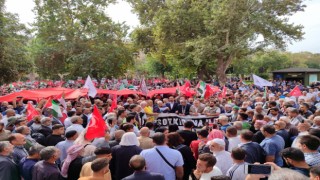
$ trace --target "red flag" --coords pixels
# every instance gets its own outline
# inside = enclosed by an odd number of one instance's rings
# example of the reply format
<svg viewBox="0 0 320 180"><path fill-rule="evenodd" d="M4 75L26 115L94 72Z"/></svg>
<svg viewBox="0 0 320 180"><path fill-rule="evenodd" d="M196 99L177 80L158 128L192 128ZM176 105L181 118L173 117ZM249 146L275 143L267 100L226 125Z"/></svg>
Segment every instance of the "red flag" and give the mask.
<svg viewBox="0 0 320 180"><path fill-rule="evenodd" d="M299 97L297 96L302 96L302 94L298 86L296 86L289 94L291 95L289 96L294 96Z"/></svg>
<svg viewBox="0 0 320 180"><path fill-rule="evenodd" d="M26 108L27 112L27 120L30 121L35 117L33 116L40 115L40 114L33 106L29 101Z"/></svg>
<svg viewBox="0 0 320 180"><path fill-rule="evenodd" d="M189 97L192 96L192 92L190 90L190 85L191 87L190 81L186 81L182 88L181 92L187 96Z"/></svg>
<svg viewBox="0 0 320 180"><path fill-rule="evenodd" d="M226 93L227 89L225 85L222 90L221 97L224 98L226 97Z"/></svg>
<svg viewBox="0 0 320 180"><path fill-rule="evenodd" d="M99 112L99 111L95 104L91 119L87 128L87 131L85 137L88 140L93 140L94 138L103 137L104 137L107 129L106 124L102 116Z"/></svg>
<svg viewBox="0 0 320 180"><path fill-rule="evenodd" d="M43 106L43 110L45 108L50 108L52 105L52 97L50 96L47 100L46 104Z"/></svg>
<svg viewBox="0 0 320 180"><path fill-rule="evenodd" d="M209 84L206 84L206 88L204 98L207 99L211 96L214 92L211 88Z"/></svg>
<svg viewBox="0 0 320 180"><path fill-rule="evenodd" d="M109 113L114 111L115 108L116 110L117 106L117 95L113 95L113 99L110 109L109 108Z"/></svg>

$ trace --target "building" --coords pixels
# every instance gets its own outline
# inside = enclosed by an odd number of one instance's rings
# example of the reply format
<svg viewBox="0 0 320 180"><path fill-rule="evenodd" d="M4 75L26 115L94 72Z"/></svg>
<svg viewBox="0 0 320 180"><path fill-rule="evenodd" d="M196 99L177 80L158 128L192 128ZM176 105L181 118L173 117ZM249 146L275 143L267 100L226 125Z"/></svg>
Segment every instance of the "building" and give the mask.
<svg viewBox="0 0 320 180"><path fill-rule="evenodd" d="M273 79L280 80L278 79L289 81L301 81L304 85L308 86L309 85L313 82L319 81L320 79L320 69L310 68L289 68L285 69L282 69L271 72L273 73Z"/></svg>

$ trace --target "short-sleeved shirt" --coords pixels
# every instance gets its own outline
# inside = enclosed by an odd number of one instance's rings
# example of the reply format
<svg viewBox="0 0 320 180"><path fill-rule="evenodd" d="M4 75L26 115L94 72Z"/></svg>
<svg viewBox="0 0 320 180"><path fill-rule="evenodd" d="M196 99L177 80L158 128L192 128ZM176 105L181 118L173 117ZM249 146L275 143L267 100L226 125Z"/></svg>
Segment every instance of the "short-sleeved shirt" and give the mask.
<svg viewBox="0 0 320 180"><path fill-rule="evenodd" d="M280 155L280 151L284 149L285 145L283 138L278 135L275 135L270 138L265 138L260 144L265 151L266 152L266 156L275 156L275 162L278 166L282 167L283 165L283 161L281 156Z"/></svg>
<svg viewBox="0 0 320 180"><path fill-rule="evenodd" d="M159 154L156 150L155 148L157 148L167 160L169 163L175 167L182 167L184 163L183 158L180 152L176 150L172 149L167 146L155 146L155 147L151 149L144 150L139 154L144 157L146 161L146 170L150 172L163 174L165 178L169 180L177 178L176 177L175 170L166 163Z"/></svg>
<svg viewBox="0 0 320 180"><path fill-rule="evenodd" d="M230 177L231 179L232 180L242 180L246 179L247 174L245 174L245 165L249 163L243 162L245 163L237 164L233 164L229 170L228 171L226 175Z"/></svg>
<svg viewBox="0 0 320 180"><path fill-rule="evenodd" d="M233 161L231 157L231 153L226 151L222 151L214 153L215 159L216 157L217 163L214 165L220 169L223 175L226 175L227 172L232 165L233 163Z"/></svg>
<svg viewBox="0 0 320 180"><path fill-rule="evenodd" d="M212 170L213 171L211 171L208 173L202 173L202 174L199 180L206 180L211 179L211 177L215 176L219 176L223 175L220 169L214 166Z"/></svg>

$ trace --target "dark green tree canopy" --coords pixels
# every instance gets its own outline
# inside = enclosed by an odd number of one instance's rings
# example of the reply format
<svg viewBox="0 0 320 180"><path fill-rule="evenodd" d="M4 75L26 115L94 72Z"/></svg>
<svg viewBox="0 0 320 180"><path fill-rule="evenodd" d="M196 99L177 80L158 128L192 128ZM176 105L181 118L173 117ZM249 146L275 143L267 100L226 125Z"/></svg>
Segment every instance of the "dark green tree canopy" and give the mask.
<svg viewBox="0 0 320 180"><path fill-rule="evenodd" d="M57 78L57 73L62 73L69 72L71 77L81 76L89 74L94 77L117 76L122 75L132 63L132 54L128 45L124 43L127 33L128 27L123 24L115 23L106 15L105 11L108 5L116 0L35 0L36 6L34 10L36 14L36 22L34 26L36 37L32 45L35 63L38 71L41 76L45 78Z"/></svg>
<svg viewBox="0 0 320 180"><path fill-rule="evenodd" d="M26 27L26 26L20 23L17 15L11 13L5 12L5 0L0 0L0 84L4 83L8 83L19 79L28 73L32 68L33 64L30 60L28 51L27 47L29 39L30 31Z"/></svg>
<svg viewBox="0 0 320 180"><path fill-rule="evenodd" d="M215 72L217 78L222 85L226 80L225 72L232 62L264 49L271 47L278 49L284 49L287 43L293 41L302 39L303 34L301 25L295 25L289 22L288 17L297 12L303 11L304 7L301 0L294 0L290 1L284 0L277 1L269 0L226 0L204 1L182 0L177 1L135 0L127 0L132 6L134 10L139 16L142 26L135 34L141 35L139 36L133 36L137 45L145 44L145 47L155 46L153 48L149 48L149 50L163 54L170 54L175 56L177 61L195 67L201 79L203 75L207 76ZM138 33L143 29L147 30L149 39L145 38L141 38L142 33Z"/></svg>

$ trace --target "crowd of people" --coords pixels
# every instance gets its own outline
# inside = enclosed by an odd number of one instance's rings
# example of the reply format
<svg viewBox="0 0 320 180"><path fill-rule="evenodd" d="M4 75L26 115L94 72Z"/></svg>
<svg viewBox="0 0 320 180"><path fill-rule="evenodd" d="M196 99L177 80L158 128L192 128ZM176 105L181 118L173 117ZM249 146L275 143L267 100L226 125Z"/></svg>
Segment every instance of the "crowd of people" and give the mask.
<svg viewBox="0 0 320 180"><path fill-rule="evenodd" d="M76 180L123 179L127 180L160 179L172 180L177 179L186 180L193 179L208 180L212 179L253 180L262 178L262 175L246 174L245 169L248 164L263 164L271 166L274 171L267 177L271 179L320 179L320 92L318 87L305 87L298 83L279 83L274 80L274 85L265 92L256 88L238 81L232 81L227 86L226 96L222 97L216 94L206 99L199 97L189 97L179 94L156 95L151 98L135 95L124 96L118 99L117 106L114 110L110 111L113 102L111 97L90 98L84 97L66 102L66 109L60 104L61 110L67 113L67 119L53 116L51 109L44 107L45 100L33 104L40 115L34 116L29 122L26 117L26 101L16 100L12 103L2 102L0 109L0 180L57 180L61 179ZM176 113L181 117L190 115L195 116L203 115L213 117L214 121L208 122L202 127L195 128L193 121L184 121L183 128L174 123L167 126L159 126L157 118L160 113ZM97 107L107 126L107 130L104 137L88 139L86 135L88 125L91 119L94 105ZM290 96L290 91L294 85L299 85L303 95L298 97Z"/></svg>

